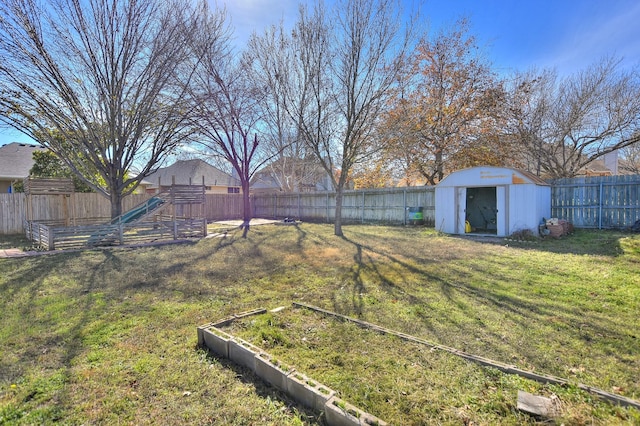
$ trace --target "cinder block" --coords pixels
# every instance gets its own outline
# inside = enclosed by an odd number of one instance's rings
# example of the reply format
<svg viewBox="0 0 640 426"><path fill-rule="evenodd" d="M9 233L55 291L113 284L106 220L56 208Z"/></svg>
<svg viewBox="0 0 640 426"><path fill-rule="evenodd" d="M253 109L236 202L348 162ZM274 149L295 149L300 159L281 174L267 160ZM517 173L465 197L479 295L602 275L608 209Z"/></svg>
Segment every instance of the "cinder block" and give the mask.
<svg viewBox="0 0 640 426"><path fill-rule="evenodd" d="M380 419L368 413L363 411L341 399L335 396L334 396L325 403L325 416L327 423L331 426L387 426L387 423Z"/></svg>
<svg viewBox="0 0 640 426"><path fill-rule="evenodd" d="M360 411L354 406L339 398L334 396L325 403L324 412L327 423L331 426L360 426Z"/></svg>
<svg viewBox="0 0 640 426"><path fill-rule="evenodd" d="M215 353L219 356L225 358L229 358L229 341L233 338L230 335L214 327L210 327L202 330L203 339L204 345L210 350Z"/></svg>
<svg viewBox="0 0 640 426"><path fill-rule="evenodd" d="M298 372L294 372L288 375L288 379L287 393L298 402L307 407L319 411L324 411L324 407L327 401L334 396L336 392L320 383Z"/></svg>
<svg viewBox="0 0 640 426"><path fill-rule="evenodd" d="M236 318L234 315L218 320L217 322L210 324L213 326L219 328L217 327L222 327L227 325L233 322Z"/></svg>
<svg viewBox="0 0 640 426"><path fill-rule="evenodd" d="M237 364L248 368L255 372L255 356L262 352L259 348L241 339L235 337L228 341L228 355L229 359Z"/></svg>
<svg viewBox="0 0 640 426"><path fill-rule="evenodd" d="M279 389L286 392L287 390L287 376L292 372L285 366L276 362L266 353L261 353L255 356L255 373L266 382Z"/></svg>
<svg viewBox="0 0 640 426"><path fill-rule="evenodd" d="M208 327L208 325L206 326L198 326L197 329L197 346L201 348L204 348L205 346L204 340L204 336L203 332L206 327Z"/></svg>

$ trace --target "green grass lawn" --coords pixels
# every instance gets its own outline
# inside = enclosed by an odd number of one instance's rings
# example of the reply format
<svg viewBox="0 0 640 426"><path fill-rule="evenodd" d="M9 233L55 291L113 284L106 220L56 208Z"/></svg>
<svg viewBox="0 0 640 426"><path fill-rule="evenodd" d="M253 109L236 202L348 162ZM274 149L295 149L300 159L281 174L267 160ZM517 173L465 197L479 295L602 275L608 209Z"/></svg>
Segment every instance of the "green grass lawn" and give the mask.
<svg viewBox="0 0 640 426"><path fill-rule="evenodd" d="M298 226L253 226L246 240L233 230L226 238L213 238L185 244L129 249L92 250L16 259L0 259L0 424L157 424L274 425L323 424L323 417L304 409L242 369L197 348L196 327L234 313L261 307L290 306L292 301L304 302L542 374L551 374L638 400L640 396L640 235L580 230L566 239L528 242L443 236L431 229L373 226L345 226L345 238L334 237L332 225L302 224ZM249 318L235 325L234 331L339 393L344 399L393 424L534 424L540 420L516 411L517 390L560 398L563 410L557 424L640 424L640 411L614 406L574 387L544 385L472 364L452 355L371 332L300 309L289 308L278 313ZM19 237L0 237L0 248L30 246Z"/></svg>

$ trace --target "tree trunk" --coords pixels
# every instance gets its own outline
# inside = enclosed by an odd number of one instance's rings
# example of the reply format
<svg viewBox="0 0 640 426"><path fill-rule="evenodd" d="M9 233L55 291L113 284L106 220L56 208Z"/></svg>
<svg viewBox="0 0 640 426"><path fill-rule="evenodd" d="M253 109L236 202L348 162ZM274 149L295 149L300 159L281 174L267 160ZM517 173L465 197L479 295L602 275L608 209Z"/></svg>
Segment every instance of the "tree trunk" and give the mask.
<svg viewBox="0 0 640 426"><path fill-rule="evenodd" d="M111 219L114 219L122 214L122 194L112 189L111 190L110 194L111 212Z"/></svg>
<svg viewBox="0 0 640 426"><path fill-rule="evenodd" d="M438 182L442 181L444 175L443 160L443 156L442 149L437 149L435 153L436 174L438 179ZM435 185L435 181L431 184Z"/></svg>
<svg viewBox="0 0 640 426"><path fill-rule="evenodd" d="M336 191L336 196L335 201L336 199L335 213L334 230L334 234L341 237L343 236L342 225L342 215L343 193L343 188L339 187Z"/></svg>
<svg viewBox="0 0 640 426"><path fill-rule="evenodd" d="M247 181L246 185L243 181L242 185L243 207L243 222L239 229L243 229L242 238L246 238L250 228L250 221L252 218L251 205L250 198L249 185Z"/></svg>

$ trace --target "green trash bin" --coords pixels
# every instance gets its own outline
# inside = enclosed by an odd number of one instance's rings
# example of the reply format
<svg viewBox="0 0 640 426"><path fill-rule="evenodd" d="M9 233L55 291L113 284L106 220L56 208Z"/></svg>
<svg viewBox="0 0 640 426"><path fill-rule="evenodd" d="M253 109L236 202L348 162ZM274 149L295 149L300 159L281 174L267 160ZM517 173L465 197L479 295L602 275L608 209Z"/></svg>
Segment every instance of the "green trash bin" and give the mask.
<svg viewBox="0 0 640 426"><path fill-rule="evenodd" d="M408 223L411 225L420 225L424 224L423 211L423 207L409 207L408 212Z"/></svg>

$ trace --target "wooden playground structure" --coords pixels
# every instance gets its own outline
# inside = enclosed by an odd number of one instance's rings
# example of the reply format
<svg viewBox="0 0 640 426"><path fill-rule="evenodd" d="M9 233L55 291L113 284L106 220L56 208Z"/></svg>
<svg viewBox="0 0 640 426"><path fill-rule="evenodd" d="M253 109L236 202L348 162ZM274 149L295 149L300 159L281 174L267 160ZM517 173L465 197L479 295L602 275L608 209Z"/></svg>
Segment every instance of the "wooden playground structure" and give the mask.
<svg viewBox="0 0 640 426"><path fill-rule="evenodd" d="M174 184L110 221L97 223L92 218L78 218L74 206L74 186L71 179L25 178L24 185L26 200L26 212L24 220L24 227L27 238L36 245L47 250L140 244L163 240L175 240L185 238L200 238L207 235L207 223L204 210L205 196L205 185L178 185ZM55 219L39 220L39 214L34 209L33 197L40 195L62 196L62 211L58 212Z"/></svg>

